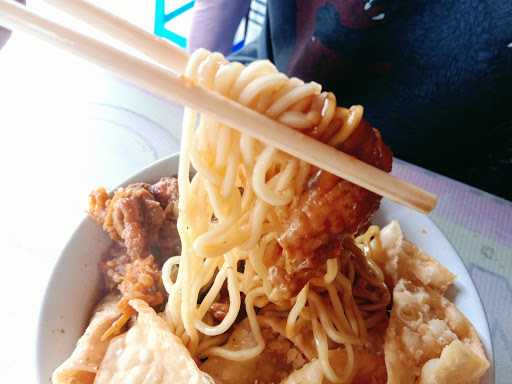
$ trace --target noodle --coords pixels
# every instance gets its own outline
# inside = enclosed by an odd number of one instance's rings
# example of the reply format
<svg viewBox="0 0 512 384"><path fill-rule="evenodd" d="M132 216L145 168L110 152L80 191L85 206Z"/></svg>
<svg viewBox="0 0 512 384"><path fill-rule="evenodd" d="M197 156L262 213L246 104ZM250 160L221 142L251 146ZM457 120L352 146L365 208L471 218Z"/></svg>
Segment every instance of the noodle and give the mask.
<svg viewBox="0 0 512 384"><path fill-rule="evenodd" d="M182 244L182 254L167 260L162 269L163 285L169 296L165 311L165 319L194 356L216 356L235 361L251 360L266 348L257 311L270 305L278 317L286 319L285 333L289 339L303 331L313 332L317 351L325 376L333 382L341 383L349 381L354 371L354 346L365 343L368 326L374 326L384 315L390 297L381 272L369 255L375 248L370 242L378 229L371 227L371 231L355 240L348 236L343 239L343 257L326 259L321 271L324 276L313 277L288 298L272 282L269 261L279 257L281 249L276 240L283 221L295 209L305 188L312 169L310 165L281 152L206 116L185 108L178 180L180 190L178 228ZM308 83L282 75L269 61L257 61L246 67L238 63L230 63L220 54L198 49L190 58L185 75L199 84L331 145L341 145L361 122L363 110L359 105L348 109L337 106L335 95L322 91L320 84ZM243 350L233 350L223 345L238 317L242 303L242 293L254 346ZM347 361L341 377L330 366L328 343L334 343L346 351ZM214 319L209 310L227 288L228 304L222 319ZM174 282L171 276L175 265L180 265ZM196 173L191 177L191 166Z"/></svg>
<svg viewBox="0 0 512 384"><path fill-rule="evenodd" d="M295 325L300 314L304 308L308 297L309 289L309 284L306 284L297 296L296 301L289 313L286 324L286 329L285 327L287 337L291 339L296 333Z"/></svg>
<svg viewBox="0 0 512 384"><path fill-rule="evenodd" d="M227 273L228 289L230 301L229 309L226 315L219 325L213 326L206 325L202 320L198 319L195 325L197 330L206 335L213 336L219 335L226 332L235 321L239 311L241 302L240 299L239 289L233 268L229 268Z"/></svg>
<svg viewBox="0 0 512 384"><path fill-rule="evenodd" d="M325 332L318 323L318 320L315 315L312 321L313 332L314 338L318 353L318 356L323 369L324 373L328 380L334 383L347 383L352 375L354 364L354 359L353 348L350 344L344 345L347 353L347 363L343 370L344 373L342 377L338 376L332 367L329 361L329 352L327 338Z"/></svg>
<svg viewBox="0 0 512 384"><path fill-rule="evenodd" d="M247 315L252 333L256 343L254 347L244 350L235 351L221 347L214 347L205 351L205 354L209 356L218 356L235 361L243 361L254 357L261 353L265 347L265 342L261 334L261 331L256 316L254 308L254 300L255 298L264 294L264 293L261 287L250 292L245 299Z"/></svg>
<svg viewBox="0 0 512 384"><path fill-rule="evenodd" d="M308 299L314 306L319 319L325 331L331 340L335 341L336 343L343 344L349 343L354 344L361 344L360 340L352 335L340 332L340 331L335 329L331 321L330 316L327 312L326 308L320 297L315 293L311 292Z"/></svg>
<svg viewBox="0 0 512 384"><path fill-rule="evenodd" d="M338 263L337 259L331 258L333 259L328 259L326 263L326 268L327 270L325 275L324 276L324 280L325 284L329 284L333 282L338 272Z"/></svg>

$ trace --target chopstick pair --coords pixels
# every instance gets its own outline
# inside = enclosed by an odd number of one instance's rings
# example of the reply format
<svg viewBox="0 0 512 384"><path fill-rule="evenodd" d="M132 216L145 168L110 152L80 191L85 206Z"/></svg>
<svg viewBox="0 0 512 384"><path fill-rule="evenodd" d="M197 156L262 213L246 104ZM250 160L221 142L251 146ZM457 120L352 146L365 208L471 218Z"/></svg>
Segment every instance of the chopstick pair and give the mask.
<svg viewBox="0 0 512 384"><path fill-rule="evenodd" d="M181 75L184 71L188 58L188 54L127 22L104 11L82 0L47 0L52 4L141 52L154 62L148 61L135 57L106 44L62 26L39 15L11 0L0 0L0 23L14 30L22 30L71 52L107 69L128 81L170 100L174 101L211 116L227 125L294 156L380 195L424 213L428 213L435 207L437 200L436 196L418 187L406 182L290 128L223 96L198 86Z"/></svg>

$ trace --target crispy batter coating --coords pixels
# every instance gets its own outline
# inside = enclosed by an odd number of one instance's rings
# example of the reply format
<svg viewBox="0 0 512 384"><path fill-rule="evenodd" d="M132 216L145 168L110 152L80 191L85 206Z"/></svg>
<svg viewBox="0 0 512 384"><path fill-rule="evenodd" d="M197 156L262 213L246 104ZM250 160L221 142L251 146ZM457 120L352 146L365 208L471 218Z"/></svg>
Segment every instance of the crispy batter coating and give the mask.
<svg viewBox="0 0 512 384"><path fill-rule="evenodd" d="M116 289L118 285L122 282L124 277L126 274L126 267L134 260L126 252L126 248L118 243L113 243L101 262L100 262L99 266L104 278L105 288L110 292Z"/></svg>
<svg viewBox="0 0 512 384"><path fill-rule="evenodd" d="M158 257L162 261L169 257L181 254L181 242L178 233L177 227L176 216L168 214L170 211L166 209L166 217L161 227L160 228L158 238L155 244L152 244L151 251L154 255Z"/></svg>
<svg viewBox="0 0 512 384"><path fill-rule="evenodd" d="M119 188L110 199L105 199L105 191L102 187L92 193L89 202L89 214L102 224L103 228L110 236L114 240L123 242L129 255L135 258L148 256L150 243L156 239L161 226L165 218L164 209L151 193L147 184L137 183L124 188Z"/></svg>
<svg viewBox="0 0 512 384"><path fill-rule="evenodd" d="M163 208L172 210L172 213L176 219L178 212L178 182L176 177L163 177L156 183L150 186L149 190L160 204Z"/></svg>
<svg viewBox="0 0 512 384"><path fill-rule="evenodd" d="M152 306L158 306L163 302L164 296L160 273L161 261L180 252L180 242L176 227L178 192L177 179L166 177L153 184L137 183L117 190L110 196L104 188L99 188L90 195L89 204L89 214L98 222L114 241L100 265L100 269L104 277L105 287L109 292L117 290L122 293L122 299L119 304L123 311L129 311L128 301L135 298L142 299Z"/></svg>
<svg viewBox="0 0 512 384"><path fill-rule="evenodd" d="M318 170L311 178L306 189L300 199L298 208L294 210L279 237L279 243L284 251L286 270L287 274L292 274L300 270L310 270L316 268L324 259L335 256L330 254L337 245L333 243L340 234L353 234L365 226L374 212L378 209L381 197L365 189L324 171ZM343 144L340 149L367 163L379 168L387 172L391 171L392 153L383 141L380 133L363 120L351 136Z"/></svg>
<svg viewBox="0 0 512 384"><path fill-rule="evenodd" d="M126 265L125 273L121 282L118 287L119 290L123 296L121 306L128 305L128 301L132 299L141 299L153 307L160 305L164 300L164 295L161 280L161 272L152 255L142 259L136 259Z"/></svg>

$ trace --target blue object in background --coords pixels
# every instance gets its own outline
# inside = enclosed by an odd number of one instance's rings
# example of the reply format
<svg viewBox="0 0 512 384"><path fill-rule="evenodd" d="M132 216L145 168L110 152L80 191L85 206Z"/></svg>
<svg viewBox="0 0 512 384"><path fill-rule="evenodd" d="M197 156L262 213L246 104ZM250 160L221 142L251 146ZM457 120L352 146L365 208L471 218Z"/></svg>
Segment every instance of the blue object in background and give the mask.
<svg viewBox="0 0 512 384"><path fill-rule="evenodd" d="M195 0L187 2L170 12L166 14L166 4L170 5L172 1L177 2L177 0L156 0L155 3L156 4L154 26L154 34L169 40L174 44L182 48L187 48L187 37L170 30L167 25L170 21L182 15L193 8L195 4ZM266 0L252 0L252 4L247 13L243 18L241 22L233 43L232 52L235 52L244 47L248 35L249 25L257 30L261 29L265 15L262 11L258 10L257 6L266 8Z"/></svg>
<svg viewBox="0 0 512 384"><path fill-rule="evenodd" d="M187 48L187 38L181 35L171 31L166 28L166 24L173 19L183 14L189 10L192 9L195 3L195 0L193 0L170 12L171 13L165 13L165 4L166 0L156 0L155 18L154 29L154 33L158 36L164 37L169 40L173 43L183 48Z"/></svg>

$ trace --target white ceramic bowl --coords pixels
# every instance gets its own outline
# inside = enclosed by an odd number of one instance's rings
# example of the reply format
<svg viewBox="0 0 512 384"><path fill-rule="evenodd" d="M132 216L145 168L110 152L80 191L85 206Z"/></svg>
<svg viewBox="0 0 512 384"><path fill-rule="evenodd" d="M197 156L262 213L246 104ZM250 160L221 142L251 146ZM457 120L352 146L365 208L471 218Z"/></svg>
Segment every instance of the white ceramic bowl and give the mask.
<svg viewBox="0 0 512 384"><path fill-rule="evenodd" d="M93 220L86 218L76 230L61 255L54 269L47 288L40 316L37 343L37 359L38 379L40 384L49 384L52 371L70 354L88 322L91 310L98 299L100 276L97 266L100 259L109 246L110 242L109 238ZM489 328L483 307L475 287L463 263L449 242L431 220L426 216L384 200L373 222L383 226L393 219L398 220L406 236L414 243L436 258L451 271L457 275L453 299L458 307L472 322L479 333L491 363L491 368L482 383L494 384L493 355ZM178 167L178 155L173 155L151 165L129 179L123 185L135 182L156 182L160 177L176 174Z"/></svg>

